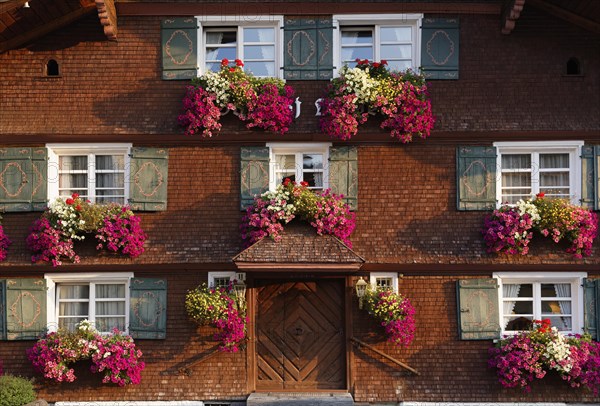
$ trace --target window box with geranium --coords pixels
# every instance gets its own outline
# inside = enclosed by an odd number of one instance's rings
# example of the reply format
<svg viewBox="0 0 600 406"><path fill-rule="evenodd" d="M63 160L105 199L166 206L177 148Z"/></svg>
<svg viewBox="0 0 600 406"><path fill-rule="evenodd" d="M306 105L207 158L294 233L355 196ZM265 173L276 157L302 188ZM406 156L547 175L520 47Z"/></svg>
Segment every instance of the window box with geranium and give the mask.
<svg viewBox="0 0 600 406"><path fill-rule="evenodd" d="M26 243L29 249L33 251L32 262L42 261L51 263L55 266L62 265L62 259L68 259L77 264L80 260L74 249L74 240L84 240L86 236L93 233L98 242L96 248L99 250L103 248L135 258L144 252L143 244L147 238L141 227L141 219L132 212L128 206L123 206L115 203L103 204L94 204L81 198L77 194L73 194L69 199L57 198L42 215L31 227Z"/></svg>
<svg viewBox="0 0 600 406"><path fill-rule="evenodd" d="M192 86L188 86L183 102L183 112L178 118L179 124L185 128L185 135L191 135L200 134L205 137L211 137L220 131L222 126L220 120L222 115L230 111L246 124L246 128L258 128L277 133L283 134L288 131L294 117L292 107L295 102L293 97L294 91L290 86L286 86L282 80L274 78L257 78L241 70L244 65L241 60L235 59L235 66L230 66L230 60L222 59L220 72L207 71L204 75L192 80Z"/></svg>
<svg viewBox="0 0 600 406"><path fill-rule="evenodd" d="M551 323L549 319L534 320L529 330L521 332L513 336L505 337L497 343L496 347L490 349L489 366L496 369L499 382L506 388L512 388L517 387L529 392L531 383L536 379L542 379L551 371L555 372L572 387L585 387L593 391L596 397L600 390L600 343L592 341L588 335L572 335L566 336L559 332L556 327L550 327Z"/></svg>
<svg viewBox="0 0 600 406"><path fill-rule="evenodd" d="M399 294L388 288L375 287L369 286L367 289L363 298L364 307L373 318L378 321L385 330L388 341L398 346L406 346L410 345L414 337L416 327L414 318L415 310L409 299Z"/></svg>
<svg viewBox="0 0 600 406"><path fill-rule="evenodd" d="M328 234L333 235L339 239L351 249L352 244L349 238L356 226L355 219L355 214L351 212L349 206L342 200L343 196L334 194L328 189L321 192L315 192L309 189L307 181L297 184L286 177L282 185L279 185L275 191L269 191L255 197L254 204L248 207L241 226L242 236L247 246L251 245L265 237L269 237L277 241L281 240L284 226L295 218L307 221L316 229L318 235Z"/></svg>
<svg viewBox="0 0 600 406"><path fill-rule="evenodd" d="M482 233L489 253L501 253L526 255L529 250L529 244L533 237L535 231L545 237L550 237L556 244L565 239L571 245L566 251L573 254L577 258L591 255L593 243L597 235L598 225L598 216L588 209L574 205L565 199L546 198L544 193L538 193L534 199L518 201L514 206L504 205L485 218Z"/></svg>
<svg viewBox="0 0 600 406"><path fill-rule="evenodd" d="M186 308L189 317L200 325L209 325L216 328L220 331L214 335L214 340L222 342L219 346L219 350L225 352L238 352L240 348L246 340L246 305L245 298L238 296L233 286L234 282L225 287L209 287L205 284L199 286L187 292L185 304Z"/></svg>
<svg viewBox="0 0 600 406"><path fill-rule="evenodd" d="M123 334L115 328L111 334L101 335L86 319L76 326L75 331L60 330L49 333L44 337L37 341L34 347L27 350L28 357L37 371L43 374L45 378L59 382L73 382L76 378L72 365L78 361L91 360L90 370L95 373L103 373L103 383L114 383L120 386L124 386L128 384L139 384L141 380L141 372L146 366L140 359L143 353L136 347L134 341L130 336Z"/></svg>
<svg viewBox="0 0 600 406"><path fill-rule="evenodd" d="M357 59L357 64L355 68L343 67L338 78L332 80L327 96L321 100L321 115L320 126L322 131L329 136L343 140L348 140L357 134L359 125L365 123L370 115L379 114L384 118L379 127L389 132L391 136L405 143L411 142L415 136L426 138L430 135L435 120L433 116L424 76L409 70L402 72L392 72L386 68L387 61L375 62Z"/></svg>

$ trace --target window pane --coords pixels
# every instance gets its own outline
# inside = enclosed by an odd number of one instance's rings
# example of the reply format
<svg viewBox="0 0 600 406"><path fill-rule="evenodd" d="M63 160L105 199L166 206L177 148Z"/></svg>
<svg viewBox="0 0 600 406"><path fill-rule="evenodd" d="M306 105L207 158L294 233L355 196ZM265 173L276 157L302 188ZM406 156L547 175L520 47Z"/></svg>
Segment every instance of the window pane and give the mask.
<svg viewBox="0 0 600 406"><path fill-rule="evenodd" d="M95 324L96 329L100 332L109 332L116 328L120 331L125 331L125 317L97 317Z"/></svg>
<svg viewBox="0 0 600 406"><path fill-rule="evenodd" d="M59 299L89 299L89 285L59 285Z"/></svg>
<svg viewBox="0 0 600 406"><path fill-rule="evenodd" d="M502 173L502 184L503 188L508 188L521 187L519 188L527 187L528 191L531 184L531 177L530 173Z"/></svg>
<svg viewBox="0 0 600 406"><path fill-rule="evenodd" d="M571 300L561 300L559 301L542 301L541 312L542 310L543 315L552 314L571 314Z"/></svg>
<svg viewBox="0 0 600 406"><path fill-rule="evenodd" d="M290 179L290 181L294 182L296 181L295 172L285 172L278 174L278 178L280 180L276 183L280 184L284 183L284 182L286 178Z"/></svg>
<svg viewBox="0 0 600 406"><path fill-rule="evenodd" d="M412 59L412 45L381 45L380 50L381 55L380 59L387 59L385 60L394 59Z"/></svg>
<svg viewBox="0 0 600 406"><path fill-rule="evenodd" d="M533 284L503 284L503 298L533 298Z"/></svg>
<svg viewBox="0 0 600 406"><path fill-rule="evenodd" d="M124 155L99 155L94 158L96 158L96 170L107 170L124 171Z"/></svg>
<svg viewBox="0 0 600 406"><path fill-rule="evenodd" d="M78 189L87 191L88 178L87 174L61 174L59 178L59 188L70 189Z"/></svg>
<svg viewBox="0 0 600 406"><path fill-rule="evenodd" d="M206 64L206 69L210 71L216 72L220 71L221 67L221 63L219 62L212 62Z"/></svg>
<svg viewBox="0 0 600 406"><path fill-rule="evenodd" d="M322 188L323 186L323 174L321 173L316 173L310 172L308 173L304 173L303 175L303 179L306 183L307 182L309 187Z"/></svg>
<svg viewBox="0 0 600 406"><path fill-rule="evenodd" d="M243 37L244 42L250 42L271 43L275 43L275 30L272 28L244 28L244 39Z"/></svg>
<svg viewBox="0 0 600 406"><path fill-rule="evenodd" d="M220 61L225 58L232 60L236 59L237 55L236 47L221 47L223 48L208 47L206 50L206 60L213 61ZM217 70L220 70L220 62L216 64Z"/></svg>
<svg viewBox="0 0 600 406"><path fill-rule="evenodd" d="M571 284L567 283L559 283L557 284L541 284L541 296L545 298L552 297L571 298Z"/></svg>
<svg viewBox="0 0 600 406"><path fill-rule="evenodd" d="M60 318L58 324L59 329L64 329L70 331L75 331L76 325L80 322L87 318L88 317L77 317L73 318Z"/></svg>
<svg viewBox="0 0 600 406"><path fill-rule="evenodd" d="M388 68L392 71L404 71L412 67L412 62L410 61L388 61Z"/></svg>
<svg viewBox="0 0 600 406"><path fill-rule="evenodd" d="M561 316L559 317L554 316L550 317L547 317L551 320L551 325L555 327L560 331L571 331L572 329L572 317L568 316Z"/></svg>
<svg viewBox="0 0 600 406"><path fill-rule="evenodd" d="M410 42L412 37L412 29L409 27L382 27L380 30L381 42Z"/></svg>
<svg viewBox="0 0 600 406"><path fill-rule="evenodd" d="M59 156L59 170L63 171L82 170L86 171L88 169L87 160L87 156Z"/></svg>
<svg viewBox="0 0 600 406"><path fill-rule="evenodd" d="M502 169L531 169L531 154L506 154L502 156Z"/></svg>
<svg viewBox="0 0 600 406"><path fill-rule="evenodd" d="M228 287L230 282L230 278L228 277L217 277L215 278L214 279L214 287Z"/></svg>
<svg viewBox="0 0 600 406"><path fill-rule="evenodd" d="M392 288L393 279L390 277L377 277L376 280L376 285L377 287L388 288Z"/></svg>
<svg viewBox="0 0 600 406"><path fill-rule="evenodd" d="M306 169L323 169L323 156L320 154L311 154L309 155L303 155L303 168Z"/></svg>
<svg viewBox="0 0 600 406"><path fill-rule="evenodd" d="M96 299L113 298L125 298L125 284L96 284Z"/></svg>
<svg viewBox="0 0 600 406"><path fill-rule="evenodd" d="M220 32L210 31L206 33L206 44L209 45L225 44L232 45L236 44L237 31L224 31Z"/></svg>
<svg viewBox="0 0 600 406"><path fill-rule="evenodd" d="M504 317L504 326L505 330L510 331L520 331L530 329L533 318L532 316L518 316L516 317Z"/></svg>
<svg viewBox="0 0 600 406"><path fill-rule="evenodd" d="M540 168L548 169L549 168L569 168L569 154L540 154L539 158L540 160Z"/></svg>
<svg viewBox="0 0 600 406"><path fill-rule="evenodd" d="M113 302L96 302L96 316L108 316L117 315L121 316L125 315L125 301L118 301Z"/></svg>
<svg viewBox="0 0 600 406"><path fill-rule="evenodd" d="M59 316L87 316L89 313L89 302L59 302Z"/></svg>
<svg viewBox="0 0 600 406"><path fill-rule="evenodd" d="M271 77L275 76L275 67L274 62L245 62L244 70L256 76L261 77Z"/></svg>
<svg viewBox="0 0 600 406"><path fill-rule="evenodd" d="M253 45L249 46L244 46L244 61L251 59L274 60L275 51L273 46L268 46Z"/></svg>
<svg viewBox="0 0 600 406"><path fill-rule="evenodd" d="M515 301L513 307L512 312L506 314L515 314L528 315L533 314L533 301Z"/></svg>
<svg viewBox="0 0 600 406"><path fill-rule="evenodd" d="M366 59L373 60L373 47L342 47L342 61L354 62L356 58L362 59Z"/></svg>
<svg viewBox="0 0 600 406"><path fill-rule="evenodd" d="M342 45L367 44L373 44L373 36L372 31L355 31L344 30L342 33Z"/></svg>
<svg viewBox="0 0 600 406"><path fill-rule="evenodd" d="M295 170L295 155L291 154L289 155L276 155L276 163L277 169L286 169Z"/></svg>
<svg viewBox="0 0 600 406"><path fill-rule="evenodd" d="M100 188L124 188L124 173L111 173L105 174L101 173L96 175L96 186Z"/></svg>

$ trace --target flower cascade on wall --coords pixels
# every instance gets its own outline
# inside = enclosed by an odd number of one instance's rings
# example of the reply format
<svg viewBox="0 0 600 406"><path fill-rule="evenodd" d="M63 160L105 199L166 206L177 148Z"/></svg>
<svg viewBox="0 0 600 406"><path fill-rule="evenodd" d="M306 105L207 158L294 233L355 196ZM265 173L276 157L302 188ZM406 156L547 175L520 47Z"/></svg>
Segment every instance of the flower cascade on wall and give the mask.
<svg viewBox="0 0 600 406"><path fill-rule="evenodd" d="M533 237L535 231L543 236L551 238L556 244L564 239L572 245L566 250L577 258L591 255L593 242L597 235L598 227L598 216L588 209L571 204L568 200L562 199L546 198L544 193L540 193L533 199L518 201L515 206L504 205L485 218L482 232L488 253L501 253L526 255L529 250L529 244Z"/></svg>
<svg viewBox="0 0 600 406"><path fill-rule="evenodd" d="M12 243L11 241L5 233L3 228L1 224L0 226L0 262L5 260L7 256L8 248ZM0 221L2 219L1 215L0 217Z"/></svg>
<svg viewBox="0 0 600 406"><path fill-rule="evenodd" d="M390 135L405 143L411 142L416 135L423 138L429 137L435 121L433 116L424 76L409 70L402 72L391 72L386 67L387 61L375 62L357 59L357 66L353 68L343 67L338 78L333 79L326 96L321 103L322 110L320 124L321 130L329 136L343 140L348 140L357 134L359 125L366 122L370 114L379 114L384 117L380 125L383 130L390 131Z"/></svg>
<svg viewBox="0 0 600 406"><path fill-rule="evenodd" d="M133 213L129 207L114 203L104 204L93 204L86 200L80 198L78 194L73 194L69 199L58 198L50 204L48 209L32 225L26 243L29 249L33 251L32 262L42 261L51 263L55 266L61 265L64 258L76 263L81 260L74 250L74 240L84 240L87 234L94 233L98 243L96 247L99 250L103 248L135 258L144 252L143 244L147 238L141 227L141 219Z"/></svg>
<svg viewBox="0 0 600 406"><path fill-rule="evenodd" d="M530 330L521 332L511 337L506 337L498 342L496 347L490 349L490 357L488 364L491 368L495 368L500 383L507 388L519 387L527 392L531 391L530 384L536 379L542 379L549 371L555 371L572 387L587 387L597 396L600 390L600 343L592 341L589 335L578 335L566 336L559 332L556 327L550 327L551 322L548 318L543 320L534 320Z"/></svg>
<svg viewBox="0 0 600 406"><path fill-rule="evenodd" d="M331 234L338 238L351 249L352 244L349 238L356 226L355 215L343 200L343 196L334 194L328 189L321 192L315 192L308 188L308 183L304 182L297 184L286 177L283 184L279 185L275 191L268 191L259 196L255 197L253 206L248 207L241 224L242 237L248 246L267 236L272 238L276 241L280 241L285 224L289 223L292 219L297 218L307 221L316 229L318 235Z"/></svg>
<svg viewBox="0 0 600 406"><path fill-rule="evenodd" d="M243 61L235 59L235 66L230 66L228 59L222 59L220 72L207 71L203 76L192 79L192 86L188 86L183 101L183 112L178 118L179 124L185 128L185 135L192 135L199 134L205 137L211 137L220 131L222 125L220 121L222 114L231 111L246 123L247 128L258 128L281 134L287 133L294 117L292 106L294 102L294 91L290 86L286 86L282 80L274 78L257 78L243 71Z"/></svg>
<svg viewBox="0 0 600 406"><path fill-rule="evenodd" d="M384 327L388 341L398 346L406 346L410 345L414 337L416 328L415 323L415 310L409 299L397 293L390 289L378 288L374 288L370 286L366 291L363 300L365 304L365 309Z"/></svg>
<svg viewBox="0 0 600 406"><path fill-rule="evenodd" d="M103 383L114 383L120 386L124 386L128 384L139 384L141 380L141 373L146 364L140 360L142 352L136 348L133 339L115 329L111 334L99 334L88 320L84 320L77 325L74 332L60 330L48 334L36 342L34 346L27 350L27 356L37 371L43 374L45 378L59 382L73 382L76 378L74 370L70 365L82 360L92 360L90 370L95 373L103 373Z"/></svg>
<svg viewBox="0 0 600 406"><path fill-rule="evenodd" d="M219 350L225 352L238 352L241 346L246 341L246 304L245 299L237 296L231 282L228 287L209 287L205 284L199 286L189 291L186 296L185 306L189 317L200 325L210 325L217 328L220 331L214 335L214 339L221 342Z"/></svg>

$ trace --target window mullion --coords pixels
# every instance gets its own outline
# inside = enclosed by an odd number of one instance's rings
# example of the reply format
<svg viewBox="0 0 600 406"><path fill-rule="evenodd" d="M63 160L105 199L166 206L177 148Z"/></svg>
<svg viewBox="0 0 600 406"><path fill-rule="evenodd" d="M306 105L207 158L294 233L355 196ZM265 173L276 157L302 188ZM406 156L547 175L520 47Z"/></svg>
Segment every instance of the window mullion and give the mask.
<svg viewBox="0 0 600 406"><path fill-rule="evenodd" d="M95 286L96 284L93 282L90 283L89 294L89 320L96 328L96 311L95 306L96 304L95 299L96 301Z"/></svg>
<svg viewBox="0 0 600 406"><path fill-rule="evenodd" d="M296 183L298 184L304 180L303 175L303 152L297 152L296 154L295 152L296 172Z"/></svg>
<svg viewBox="0 0 600 406"><path fill-rule="evenodd" d="M533 152L531 159L531 183L532 195L538 194L540 189L540 173L541 169L540 167L539 152Z"/></svg>
<svg viewBox="0 0 600 406"><path fill-rule="evenodd" d="M95 154L88 154L88 199L92 202L96 202L96 167Z"/></svg>
<svg viewBox="0 0 600 406"><path fill-rule="evenodd" d="M237 46L236 53L236 58L239 59L243 60L245 56L244 35L243 37L244 26L240 24L237 28L237 35L236 42Z"/></svg>
<svg viewBox="0 0 600 406"><path fill-rule="evenodd" d="M534 319L541 320L541 283L537 282L533 284L533 311Z"/></svg>
<svg viewBox="0 0 600 406"><path fill-rule="evenodd" d="M380 55L381 55L380 50L380 40L379 42L380 34L380 25L375 25L372 31L373 35L373 60L375 61L379 61L381 60Z"/></svg>

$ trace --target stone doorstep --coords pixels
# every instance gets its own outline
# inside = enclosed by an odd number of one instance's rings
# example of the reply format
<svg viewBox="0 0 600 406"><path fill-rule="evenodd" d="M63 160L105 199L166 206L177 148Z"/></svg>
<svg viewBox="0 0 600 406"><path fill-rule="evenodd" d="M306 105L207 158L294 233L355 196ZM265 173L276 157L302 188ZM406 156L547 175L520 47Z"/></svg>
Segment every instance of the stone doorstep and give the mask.
<svg viewBox="0 0 600 406"><path fill-rule="evenodd" d="M325 392L309 393L299 393L291 392L287 393L279 392L267 392L265 393L252 393L247 400L247 406L283 406L287 405L300 406L325 406L329 405L342 406L351 406L355 404L352 397L349 393L329 393Z"/></svg>

